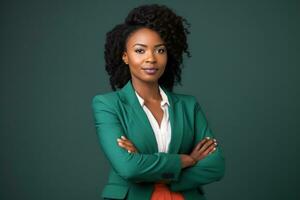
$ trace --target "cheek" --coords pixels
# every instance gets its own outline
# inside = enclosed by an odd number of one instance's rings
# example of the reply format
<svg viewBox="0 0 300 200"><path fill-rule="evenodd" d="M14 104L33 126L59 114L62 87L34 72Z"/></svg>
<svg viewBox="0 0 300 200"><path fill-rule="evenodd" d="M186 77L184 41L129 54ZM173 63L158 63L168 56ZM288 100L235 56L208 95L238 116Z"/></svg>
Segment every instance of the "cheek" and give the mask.
<svg viewBox="0 0 300 200"><path fill-rule="evenodd" d="M136 58L134 59L132 59L130 63L132 66L136 68L140 66L142 62L142 59Z"/></svg>
<svg viewBox="0 0 300 200"><path fill-rule="evenodd" d="M168 58L167 54L162 54L164 55L159 55L159 57L158 57L161 63L166 63Z"/></svg>
<svg viewBox="0 0 300 200"><path fill-rule="evenodd" d="M141 68L143 60L142 58L141 60L141 57L136 56L134 57L130 57L132 58L128 59L129 68L131 72L131 73L138 72Z"/></svg>
<svg viewBox="0 0 300 200"><path fill-rule="evenodd" d="M140 64L143 60L143 56L142 55L130 54L128 56L128 60L131 65L136 65Z"/></svg>
<svg viewBox="0 0 300 200"><path fill-rule="evenodd" d="M168 55L164 56L164 62L166 65L167 61L167 56Z"/></svg>
<svg viewBox="0 0 300 200"><path fill-rule="evenodd" d="M163 68L165 68L167 63L167 56L161 56L159 60L160 65L165 67Z"/></svg>
<svg viewBox="0 0 300 200"><path fill-rule="evenodd" d="M131 60L133 61L129 62L129 68L131 72L132 73L139 73L140 69L141 69L141 65L139 60Z"/></svg>

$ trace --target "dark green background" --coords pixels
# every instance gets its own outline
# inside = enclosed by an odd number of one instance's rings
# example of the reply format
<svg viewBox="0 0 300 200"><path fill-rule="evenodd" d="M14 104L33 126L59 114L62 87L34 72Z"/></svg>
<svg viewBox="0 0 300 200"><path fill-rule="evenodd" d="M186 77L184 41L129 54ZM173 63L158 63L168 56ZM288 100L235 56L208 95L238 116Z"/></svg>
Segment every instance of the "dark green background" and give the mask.
<svg viewBox="0 0 300 200"><path fill-rule="evenodd" d="M0 200L64 200L101 199L100 192L107 179L108 164L100 150L93 123L91 104L91 98L96 94L111 91L104 68L103 49L105 34L115 25L122 22L130 9L143 3L156 2L166 4L188 20L192 26L189 41L192 58L185 60L182 86L176 87L175 92L195 95L202 106L218 141L223 148L226 158L226 175L222 181L205 186L208 200L254 200L300 199L299 189L300 167L299 144L300 140L299 121L300 102L299 77L299 42L300 6L299 1L250 1L195 1L136 1L1 1L0 7L1 23L1 63L0 79L1 83L0 138L1 165L0 184Z"/></svg>

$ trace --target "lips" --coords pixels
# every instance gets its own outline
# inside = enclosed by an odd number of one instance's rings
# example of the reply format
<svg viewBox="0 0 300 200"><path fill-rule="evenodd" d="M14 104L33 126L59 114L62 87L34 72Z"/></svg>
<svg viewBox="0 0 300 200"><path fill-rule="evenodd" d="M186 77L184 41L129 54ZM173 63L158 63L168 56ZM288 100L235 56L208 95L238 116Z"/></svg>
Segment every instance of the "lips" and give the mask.
<svg viewBox="0 0 300 200"><path fill-rule="evenodd" d="M158 70L158 68L152 67L146 67L141 69L145 70Z"/></svg>
<svg viewBox="0 0 300 200"><path fill-rule="evenodd" d="M158 68L150 67L148 68L141 68L148 74L152 74L150 75L157 73L155 72L159 69Z"/></svg>

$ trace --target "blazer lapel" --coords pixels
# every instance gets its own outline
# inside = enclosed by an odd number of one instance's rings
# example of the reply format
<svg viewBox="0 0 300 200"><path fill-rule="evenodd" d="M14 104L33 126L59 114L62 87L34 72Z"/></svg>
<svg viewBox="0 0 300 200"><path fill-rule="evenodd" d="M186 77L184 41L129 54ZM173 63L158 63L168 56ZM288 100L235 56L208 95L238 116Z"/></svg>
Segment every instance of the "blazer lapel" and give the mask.
<svg viewBox="0 0 300 200"><path fill-rule="evenodd" d="M147 116L139 102L136 96L134 89L132 85L131 80L129 80L127 84L121 89L120 95L122 100L126 105L126 107L127 107L131 117L135 119L133 120L138 120L141 125L141 133L139 134L144 134L144 137L146 137L145 141L142 142L148 147L146 148L148 152L158 152L158 149L156 139L152 128Z"/></svg>
<svg viewBox="0 0 300 200"><path fill-rule="evenodd" d="M142 130L145 135L146 139L144 142L147 147L148 152L158 152L158 149L156 140L155 135L152 128L148 118L137 98L133 87L130 79L125 86L120 90L120 97L125 104L132 117L139 121L143 128ZM166 89L162 87L168 98L170 105L168 109L169 113L169 117L171 126L171 141L169 147L168 153L172 153L174 154L178 153L180 146L183 134L183 112L182 107L180 103L178 103L178 98Z"/></svg>

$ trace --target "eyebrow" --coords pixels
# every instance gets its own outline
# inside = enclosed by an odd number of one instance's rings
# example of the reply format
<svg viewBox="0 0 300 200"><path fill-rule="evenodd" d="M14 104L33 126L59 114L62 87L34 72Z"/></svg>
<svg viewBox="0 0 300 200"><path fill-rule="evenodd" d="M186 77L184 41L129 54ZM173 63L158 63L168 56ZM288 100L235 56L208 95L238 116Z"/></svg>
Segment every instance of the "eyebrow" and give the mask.
<svg viewBox="0 0 300 200"><path fill-rule="evenodd" d="M137 45L145 47L147 47L147 45L138 43L135 44L131 47L133 47ZM166 46L166 45L162 43L163 44L158 44L153 47L165 46Z"/></svg>

